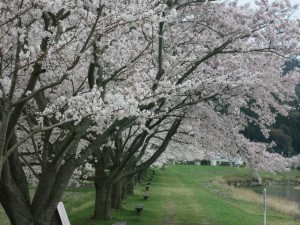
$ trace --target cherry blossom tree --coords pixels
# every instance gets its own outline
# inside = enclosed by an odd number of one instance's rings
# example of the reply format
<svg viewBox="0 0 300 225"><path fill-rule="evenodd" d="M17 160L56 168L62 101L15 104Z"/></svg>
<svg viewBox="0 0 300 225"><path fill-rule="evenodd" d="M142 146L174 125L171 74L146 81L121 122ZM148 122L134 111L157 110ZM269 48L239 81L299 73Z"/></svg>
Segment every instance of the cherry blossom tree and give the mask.
<svg viewBox="0 0 300 225"><path fill-rule="evenodd" d="M155 1L145 0L116 2L103 0L91 1L65 1L23 0L0 2L0 82L0 200L12 224L50 225L57 205L75 169L93 160L96 168L96 186L111 185L118 179L137 172L150 164L162 154L179 128L183 118L192 118L198 114L199 130L204 123L202 132L208 131L215 132L229 147L231 142L253 163L261 151L266 155L264 148L247 142L239 133L248 121L257 123L266 136L269 123L274 122L276 113L286 114L288 107L283 104L293 93L293 88L298 79L298 73L294 72L283 77L280 71L284 60L299 53L299 21L289 19L295 9L288 0L271 3L265 0L257 1L258 8L254 10L247 6L238 6L237 2L221 3L206 1L175 0ZM37 179L37 188L31 202L27 177L21 164L26 164L30 171ZM111 215L106 205L106 209L94 217L108 220ZM102 190L98 201L107 200L106 193ZM108 161L116 160L114 169L110 168ZM226 131L224 135L217 131L217 126ZM136 169L127 168L128 164L137 165ZM241 110L248 107L252 115ZM206 134L205 141L214 140ZM115 157L118 151L122 152L122 157ZM130 129L136 132L132 137ZM157 143L154 149L151 143ZM37 168L31 165L36 162ZM106 169L110 169L108 177Z"/></svg>
<svg viewBox="0 0 300 225"><path fill-rule="evenodd" d="M143 97L143 90L127 85L135 79L129 76L127 81L128 72L122 77L117 76L129 68L133 70L134 64L143 55L144 49L136 45L126 57L116 58L110 56L118 56L114 51L124 52L126 50L116 47L125 42L125 48L137 44L134 33L127 28L130 24L151 16L147 8L136 9L133 5L124 4L118 8L120 17L114 18L114 5L106 4L102 2L66 1L62 2L32 1L11 2L5 1L1 6L1 74L1 133L0 170L1 174L0 187L0 200L12 224L50 224L58 202L75 168L82 164L91 154L108 141L108 137L123 126L127 126L139 116L144 117L148 115L137 107L139 98ZM38 179L38 184L32 202L30 201L28 183L20 161L24 161ZM39 169L35 171L24 155L24 151L28 155L33 155L39 165ZM118 82L124 78L127 83L109 86L109 82ZM109 56L99 59L106 52L110 52ZM101 63L106 64L105 71ZM134 11L138 13L132 17Z"/></svg>
<svg viewBox="0 0 300 225"><path fill-rule="evenodd" d="M251 35L247 35L247 31L242 32L240 26L237 31L233 32L237 25L225 24L220 21L212 21L211 27L207 24L197 23L196 16L185 12L181 15L189 15L178 22L166 21L158 27L159 33L164 25L164 37L162 41L166 43L165 52L161 54L160 62L164 65L162 79L171 75L178 62L182 62L178 68L178 76L168 78L176 83L175 89L181 88L182 91L168 96L160 106L160 111L167 111L171 108L181 104L182 113L192 120L193 126L197 125L199 130L197 134L205 143L197 142L198 147L202 148L205 154L194 148L194 153L191 158L211 154L240 154L255 170L260 168L271 170L285 169L286 164L281 156L268 153L266 144L251 142L239 134L249 122L257 123L267 137L269 125L275 121L276 113L286 114L289 108L281 104L293 94L294 85L297 80L297 74L289 74L286 78L282 76L281 67L289 53L279 50L288 49L297 55L296 39L289 43L276 41L270 45L269 35L278 31L277 25L271 29L274 22L264 19L253 24L252 16L247 15L251 22ZM197 30L204 27L209 27L210 39L215 34L220 38L224 38L221 44L208 53L203 51L204 56L195 62L194 57L189 63L186 49L181 49L177 41L183 41L185 47L189 45L191 40L187 40L179 34L193 33L189 29ZM213 45L218 41L212 42L202 35L193 37L192 47L197 47L197 43L206 46ZM186 107L194 104L198 107L192 110L201 114L197 119L200 123L195 123L195 119ZM143 157L144 162L156 153L155 148L148 148ZM284 9L286 5L274 5L262 4L260 11L279 6L279 11ZM227 14L237 11L237 6L233 4L226 9ZM178 146L178 153L186 159L189 155L182 151L182 145ZM194 10L207 10L207 8L194 6ZM290 16L285 9L281 16ZM223 29L228 32L227 36L221 33ZM196 15L210 15L210 14L200 12ZM171 72L165 70L171 64ZM233 14L232 19L236 20L238 16ZM174 64L170 63L169 59L174 59ZM112 176L102 173L106 178ZM176 31L176 35L172 35L172 30ZM204 71L195 71L200 67ZM164 137L155 137L164 141ZM174 49L176 45L176 52L167 49ZM297 29L292 32L296 35ZM162 146L158 140L157 145ZM253 12L256 16L259 12ZM193 24L188 28L187 24ZM170 54L167 59L163 58ZM157 42L160 43L160 36ZM174 157L178 159L178 154Z"/></svg>

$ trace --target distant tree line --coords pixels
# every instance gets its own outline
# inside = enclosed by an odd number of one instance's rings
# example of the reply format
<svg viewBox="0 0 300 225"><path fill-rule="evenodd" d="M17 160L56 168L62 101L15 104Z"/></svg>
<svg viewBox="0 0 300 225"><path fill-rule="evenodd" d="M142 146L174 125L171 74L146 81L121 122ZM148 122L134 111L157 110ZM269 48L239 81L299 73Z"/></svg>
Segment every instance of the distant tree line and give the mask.
<svg viewBox="0 0 300 225"><path fill-rule="evenodd" d="M278 153L288 157L295 155L300 154L300 85L298 84L295 89L296 95L294 101L289 103L294 109L290 112L288 118L281 115L277 115L276 122L270 129L270 136L268 139L263 136L258 126L251 123L243 133L250 139L254 141L270 142L274 141L277 145L269 149L269 151ZM300 67L300 63L298 59L293 59L288 61L287 61L283 67L283 75L287 74L287 73Z"/></svg>

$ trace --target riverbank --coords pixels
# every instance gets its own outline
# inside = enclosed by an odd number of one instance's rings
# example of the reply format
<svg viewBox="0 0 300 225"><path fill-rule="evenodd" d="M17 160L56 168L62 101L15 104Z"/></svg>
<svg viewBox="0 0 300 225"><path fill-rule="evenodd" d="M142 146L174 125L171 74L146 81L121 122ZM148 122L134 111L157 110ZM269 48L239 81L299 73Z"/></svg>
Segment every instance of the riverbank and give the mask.
<svg viewBox="0 0 300 225"><path fill-rule="evenodd" d="M179 165L177 166L169 166L164 170L158 170L152 182L149 191L149 199L145 201L142 196L145 191L145 182L136 187L135 195L129 197L124 207L125 211L115 211L113 214L113 221L105 222L95 222L90 219L93 211L93 199L87 199L84 194L82 199L75 204L80 206L74 206L74 199L66 200L65 204L71 220L71 225L110 225L118 221L125 221L131 225L226 225L251 225L263 223L263 208L261 202L256 202L245 199L239 198L237 193L233 193L230 189L225 186L213 182L223 177L246 177L251 175L250 169L246 168L219 167L201 166L189 166ZM300 223L296 220L286 212L279 212L268 206L267 213L267 217L268 225L295 225ZM135 213L135 204L144 204L144 209L139 216ZM294 174L286 174L285 177L294 177ZM276 175L272 180L279 178ZM265 174L269 177L274 175ZM93 195L93 193L87 192Z"/></svg>
<svg viewBox="0 0 300 225"><path fill-rule="evenodd" d="M300 210L299 203L298 203L294 201L287 200L283 198L278 197L274 197L268 194L267 198L267 202L268 208L270 208L276 212L288 215L299 221L300 219ZM242 188L236 188L231 186L227 188L231 191L231 192L234 199L238 199L256 203L261 205L263 204L263 200L262 195L258 194L251 190Z"/></svg>
<svg viewBox="0 0 300 225"><path fill-rule="evenodd" d="M251 177L251 173L247 174L243 174L227 175L221 178L224 179L228 185L239 186L245 186L266 185L276 185L285 184L300 185L300 171L298 170L291 170L293 171L289 171L279 174L274 174L266 172L262 172L258 174L262 177L262 181L261 185L252 175Z"/></svg>
<svg viewBox="0 0 300 225"><path fill-rule="evenodd" d="M126 221L128 225L224 225L254 225L263 223L263 208L261 202L257 202L239 198L237 193L232 192L229 187L215 182L223 177L243 177L251 175L251 171L246 168L199 166L191 166L180 165L176 166L169 166L164 170L157 170L150 187L149 192L149 198L145 201L142 196L145 192L145 186L146 180L135 188L135 195L128 197L123 211L113 211L113 221L98 222L91 219L93 211L94 199L95 194L93 189L70 189L66 191L63 199L71 224L72 225L111 225L118 221ZM268 206L267 213L267 217L268 225L296 225L300 222L283 212L278 212ZM144 209L139 216L135 213L135 204L144 204ZM1 221L1 225L8 225L9 223L5 219Z"/></svg>
<svg viewBox="0 0 300 225"><path fill-rule="evenodd" d="M262 183L258 183L255 179L250 176L246 175L234 176L225 176L221 178L214 180L214 183L223 186L221 187L227 186L226 188L230 191L233 198L235 199L239 199L259 204L263 204L262 195L257 193L252 189L249 189L249 187L253 187L264 186L259 189L265 187L269 190L275 187L276 188L281 187L283 184L285 188L290 185L295 185L294 188L296 189L300 189L300 187L295 186L300 184L299 170L295 170L284 173L275 175L268 173L261 173ZM300 220L300 203L291 200L286 199L282 197L277 196L273 196L270 193L267 197L267 201L268 207L279 213L283 213L292 217L296 220Z"/></svg>

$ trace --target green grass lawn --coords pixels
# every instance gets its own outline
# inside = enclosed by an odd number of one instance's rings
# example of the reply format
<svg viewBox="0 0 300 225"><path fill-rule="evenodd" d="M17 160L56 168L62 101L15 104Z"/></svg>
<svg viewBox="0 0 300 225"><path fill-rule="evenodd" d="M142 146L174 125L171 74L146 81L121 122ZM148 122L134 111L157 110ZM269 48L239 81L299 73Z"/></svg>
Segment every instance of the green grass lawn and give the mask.
<svg viewBox="0 0 300 225"><path fill-rule="evenodd" d="M240 200L233 199L228 192L225 187L213 184L211 181L224 176L231 177L240 176L246 176L250 174L250 170L246 168L218 167L202 166L181 166L170 166L163 170L157 170L149 191L150 196L148 200L144 201L142 195L145 191L144 184L140 184L135 191L135 195L129 197L126 202L124 211L113 212L113 221L102 222L90 220L93 212L94 196L94 191L87 189L69 189L64 195L63 200L72 225L110 225L117 221L127 221L127 225L256 225L263 224L263 206L257 204ZM295 225L300 223L288 216L276 213L268 208L267 225ZM139 203L145 204L143 212L138 216L133 208ZM5 225L9 223L2 223L3 213L0 212L0 217L1 225ZM298 172L295 176L299 175ZM293 174L288 176L294 176Z"/></svg>
<svg viewBox="0 0 300 225"><path fill-rule="evenodd" d="M211 181L221 177L237 177L250 176L250 170L246 168L218 167L202 166L170 166L165 170L157 170L149 191L151 197L146 201L143 200L142 195L145 191L144 184L139 185L136 189L135 195L128 198L124 211L114 212L113 217L113 221L103 222L97 222L90 219L92 215L94 202L93 197L94 193L89 191L85 193L81 191L69 195L72 199L65 198L65 203L72 225L110 225L117 221L127 221L127 225L252 225L263 224L263 206L257 204L234 199L229 195L227 190L221 186L214 185ZM289 216L276 213L268 208L268 215L267 219L268 225L295 225L300 223ZM144 210L138 217L134 209L134 205L142 202L145 206ZM294 174L290 174L291 179ZM84 205L79 203L84 201ZM77 201L76 205L73 201ZM298 172L295 176L300 174Z"/></svg>

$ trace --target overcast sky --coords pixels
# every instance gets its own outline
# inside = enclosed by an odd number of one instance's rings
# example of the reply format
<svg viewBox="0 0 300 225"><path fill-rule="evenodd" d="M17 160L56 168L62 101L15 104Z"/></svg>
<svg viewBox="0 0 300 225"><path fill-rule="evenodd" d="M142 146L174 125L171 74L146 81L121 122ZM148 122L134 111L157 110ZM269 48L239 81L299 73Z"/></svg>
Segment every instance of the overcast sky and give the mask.
<svg viewBox="0 0 300 225"><path fill-rule="evenodd" d="M239 2L242 4L251 2L250 3L254 5L255 5L254 0L239 0ZM297 4L295 3L299 4L300 2L300 0L291 0L289 1L293 4ZM295 13L295 17L300 18L300 9L296 12Z"/></svg>

